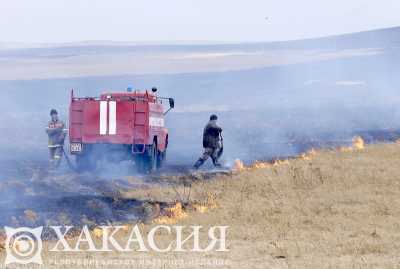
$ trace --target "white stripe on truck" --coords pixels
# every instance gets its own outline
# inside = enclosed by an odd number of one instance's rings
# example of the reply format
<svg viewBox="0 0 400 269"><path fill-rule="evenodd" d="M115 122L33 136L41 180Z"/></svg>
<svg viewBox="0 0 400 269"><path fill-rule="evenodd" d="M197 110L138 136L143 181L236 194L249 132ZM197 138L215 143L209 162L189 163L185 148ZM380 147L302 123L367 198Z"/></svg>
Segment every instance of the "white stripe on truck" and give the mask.
<svg viewBox="0 0 400 269"><path fill-rule="evenodd" d="M116 102L114 101L110 101L109 104L109 135L115 135L116 133Z"/></svg>
<svg viewBox="0 0 400 269"><path fill-rule="evenodd" d="M155 127L164 127L164 119L159 117L150 117L149 120L149 125Z"/></svg>
<svg viewBox="0 0 400 269"><path fill-rule="evenodd" d="M107 133L107 101L100 101L100 127L99 129L100 135L106 135Z"/></svg>

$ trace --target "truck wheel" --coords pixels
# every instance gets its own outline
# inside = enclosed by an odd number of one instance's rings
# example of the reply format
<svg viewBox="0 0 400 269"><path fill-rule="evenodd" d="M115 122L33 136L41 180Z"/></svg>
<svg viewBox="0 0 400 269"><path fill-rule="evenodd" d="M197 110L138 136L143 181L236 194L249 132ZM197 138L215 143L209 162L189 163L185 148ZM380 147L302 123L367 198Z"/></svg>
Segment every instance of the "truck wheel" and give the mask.
<svg viewBox="0 0 400 269"><path fill-rule="evenodd" d="M158 166L157 164L158 158L158 153L157 145L154 141L153 144L149 150L151 150L151 152L149 162L149 172L152 173L156 171Z"/></svg>
<svg viewBox="0 0 400 269"><path fill-rule="evenodd" d="M152 173L156 171L158 166L157 163L157 146L155 142L153 142L153 144L147 148L143 156L138 157L137 163L139 171L145 173Z"/></svg>
<svg viewBox="0 0 400 269"><path fill-rule="evenodd" d="M163 167L164 164L166 160L166 156L167 152L165 148L164 152L158 152L157 157L157 168L159 168Z"/></svg>

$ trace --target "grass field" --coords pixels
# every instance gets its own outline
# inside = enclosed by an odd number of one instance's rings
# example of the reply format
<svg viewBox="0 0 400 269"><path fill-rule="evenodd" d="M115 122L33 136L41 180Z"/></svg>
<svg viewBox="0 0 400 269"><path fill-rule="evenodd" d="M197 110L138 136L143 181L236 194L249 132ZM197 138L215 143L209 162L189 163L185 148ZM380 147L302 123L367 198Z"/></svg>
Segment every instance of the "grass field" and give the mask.
<svg viewBox="0 0 400 269"><path fill-rule="evenodd" d="M133 190L123 194L123 198L149 199L149 211L156 215L156 219L140 226L143 231L149 231L155 224L200 225L207 227L217 225L230 225L227 237L228 252L190 253L141 253L137 252L127 253L116 252L93 254L89 253L59 254L44 252L44 260L49 268L94 268L94 265L57 265L58 261L69 259L109 260L118 261L133 259L140 261L137 265L99 265L98 268L400 268L400 245L397 241L400 236L400 171L398 165L400 158L400 144L369 145L364 149L343 150L314 152L305 156L274 165L262 164L248 168L239 167L237 172L219 176L214 180L190 179L177 178L174 187L156 187L143 190ZM157 204L181 202L183 207L177 206L160 214ZM169 242L171 235L162 232L158 234L161 244ZM222 265L216 267L210 264L218 260ZM151 263L144 266L144 259Z"/></svg>

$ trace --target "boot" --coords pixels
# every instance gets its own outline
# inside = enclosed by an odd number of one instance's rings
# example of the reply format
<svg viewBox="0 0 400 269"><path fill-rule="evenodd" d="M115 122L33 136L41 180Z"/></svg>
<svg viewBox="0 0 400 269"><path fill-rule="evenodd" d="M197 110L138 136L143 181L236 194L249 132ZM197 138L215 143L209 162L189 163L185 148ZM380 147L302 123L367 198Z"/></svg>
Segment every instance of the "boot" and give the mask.
<svg viewBox="0 0 400 269"><path fill-rule="evenodd" d="M196 170L200 168L200 166L202 166L204 162L202 159L199 159L199 161L198 159L194 165L194 167Z"/></svg>
<svg viewBox="0 0 400 269"><path fill-rule="evenodd" d="M219 163L218 156L217 158L213 158L212 160L215 167L217 168L221 168L223 166Z"/></svg>
<svg viewBox="0 0 400 269"><path fill-rule="evenodd" d="M220 168L223 166L217 161L213 163L216 168Z"/></svg>

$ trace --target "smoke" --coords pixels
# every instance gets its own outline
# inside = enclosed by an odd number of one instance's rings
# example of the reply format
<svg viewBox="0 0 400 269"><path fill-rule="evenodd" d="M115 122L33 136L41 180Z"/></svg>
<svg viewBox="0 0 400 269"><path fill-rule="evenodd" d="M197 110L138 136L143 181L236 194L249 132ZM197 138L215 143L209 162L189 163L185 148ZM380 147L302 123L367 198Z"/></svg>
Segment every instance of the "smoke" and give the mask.
<svg viewBox="0 0 400 269"><path fill-rule="evenodd" d="M242 158L248 160L295 154L299 151L294 147L285 144L297 137L317 138L320 134L331 133L341 136L361 130L374 129L394 129L399 127L399 99L396 93L400 78L393 73L399 68L396 55L392 50L383 54L354 58L232 72L171 75L126 76L22 81L1 81L0 85L5 103L0 109L2 114L0 142L1 154L0 159L17 160L22 159L43 161L47 158L46 147L47 139L44 131L50 108L57 108L62 119L68 123L68 110L70 89L74 88L78 96L97 96L106 90L121 91L131 84L136 88L150 88L157 85L160 95L176 98L176 110L169 113L166 119L170 132L170 145L168 157L171 163L190 165L201 153L201 140L202 130L212 112L220 116L220 124L224 130L226 159Z"/></svg>
<svg viewBox="0 0 400 269"><path fill-rule="evenodd" d="M68 111L70 91L73 87L77 96L98 96L105 91L121 91L132 85L136 90L158 86L160 96L175 97L177 108L166 115L166 124L169 129L169 140L167 173L178 167L190 167L202 153L202 131L211 113L219 115L219 125L223 128L224 146L223 162L229 166L236 158L248 162L296 155L312 147L327 147L350 144L353 135L362 135L369 142L398 139L399 133L395 130L400 129L400 99L397 94L400 78L397 74L400 67L398 48L382 48L380 53L371 55L236 71L161 75L140 75L16 81L0 81L0 87L3 99L0 110L0 193L3 198L0 206L5 222L12 223L14 216L19 216L17 220L21 223L27 207L33 206L40 211L42 220L49 219L59 220L60 216L54 213L63 208L65 214L76 217L75 223L84 215L93 221L123 220L123 214L114 216L115 210L122 210L126 205L114 205L104 193L112 193L118 188L138 187L152 179L141 177L133 184L123 179L136 174L132 162L114 163L103 161L99 164L100 169L95 173L77 175L70 172L64 161L62 169L55 175L46 175L47 157L47 138L44 129L49 119L50 108L58 109L61 119L68 123ZM45 209L45 204L54 204L54 208ZM144 201L129 201L135 206ZM98 215L89 215L96 207ZM209 161L205 168L212 167ZM74 208L79 212L73 215ZM337 50L330 48L333 54Z"/></svg>

